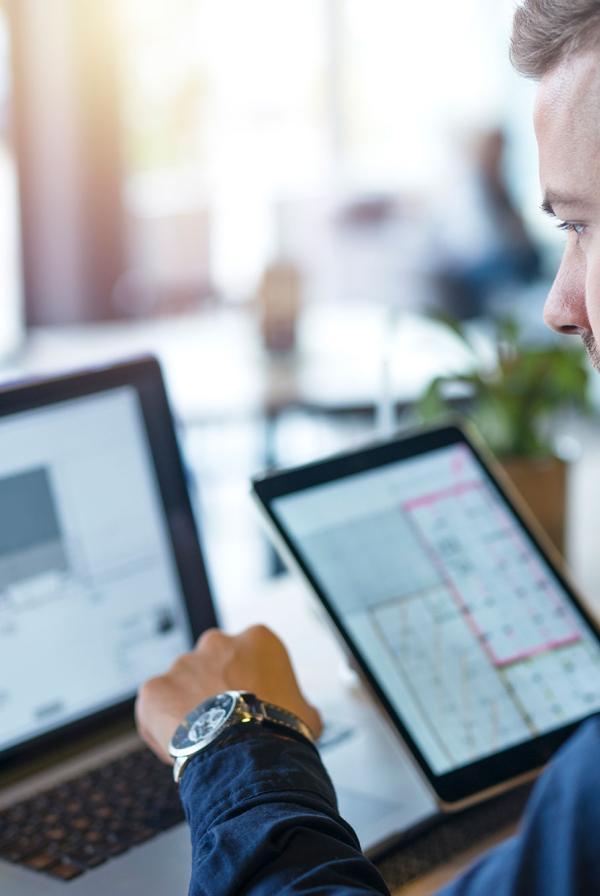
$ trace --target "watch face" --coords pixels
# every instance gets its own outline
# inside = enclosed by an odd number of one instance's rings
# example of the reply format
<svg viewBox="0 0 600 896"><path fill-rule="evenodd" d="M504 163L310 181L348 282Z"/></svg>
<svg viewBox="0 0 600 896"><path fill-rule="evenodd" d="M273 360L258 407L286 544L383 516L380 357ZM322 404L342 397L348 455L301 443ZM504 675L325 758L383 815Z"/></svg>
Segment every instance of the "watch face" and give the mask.
<svg viewBox="0 0 600 896"><path fill-rule="evenodd" d="M191 712L176 730L171 741L170 751L173 756L183 756L193 753L199 748L213 740L231 716L237 703L237 694L226 692L206 701Z"/></svg>

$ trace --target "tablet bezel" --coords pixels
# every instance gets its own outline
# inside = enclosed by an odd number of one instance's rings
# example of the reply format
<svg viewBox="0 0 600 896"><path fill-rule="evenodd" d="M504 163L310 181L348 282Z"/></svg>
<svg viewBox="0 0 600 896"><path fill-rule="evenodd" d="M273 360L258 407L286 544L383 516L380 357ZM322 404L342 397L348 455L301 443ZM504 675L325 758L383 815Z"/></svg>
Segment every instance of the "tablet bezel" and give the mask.
<svg viewBox="0 0 600 896"><path fill-rule="evenodd" d="M493 471L493 462L487 458L462 426L454 424L409 434L400 434L398 438L354 451L338 454L320 461L254 478L252 482L253 492L272 525L325 609L368 685L409 748L429 783L441 801L449 806L463 802L484 791L495 789L515 779L533 773L544 765L587 716L530 740L441 775L433 771L355 643L272 505L274 499L349 476L369 471L442 448L460 444L466 446L485 476L539 555L600 644L600 629L580 599L536 527L535 522L527 519L527 509L518 507L518 499L510 495L499 474Z"/></svg>
<svg viewBox="0 0 600 896"><path fill-rule="evenodd" d="M33 411L71 400L108 392L124 387L132 387L138 396L154 470L159 490L169 542L183 597L190 635L190 646L204 630L218 624L189 495L185 472L160 366L155 356L144 355L121 362L58 376L2 385L0 389L0 420L22 412ZM0 774L27 763L40 752L71 745L76 738L87 738L105 729L108 724L133 721L134 695L101 709L0 751Z"/></svg>

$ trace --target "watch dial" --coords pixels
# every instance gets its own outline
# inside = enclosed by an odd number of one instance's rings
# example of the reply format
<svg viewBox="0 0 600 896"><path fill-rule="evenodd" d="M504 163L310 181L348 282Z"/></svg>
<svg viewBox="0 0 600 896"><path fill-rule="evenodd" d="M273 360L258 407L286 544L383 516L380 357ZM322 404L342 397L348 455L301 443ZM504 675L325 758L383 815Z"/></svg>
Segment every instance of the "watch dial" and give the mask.
<svg viewBox="0 0 600 896"><path fill-rule="evenodd" d="M193 722L188 731L188 740L194 743L204 739L215 731L227 717L227 711L221 706L216 706L207 710L197 719Z"/></svg>
<svg viewBox="0 0 600 896"><path fill-rule="evenodd" d="M226 693L209 699L194 710L187 716L185 722L177 728L172 740L172 749L179 751L193 751L196 746L204 741L211 740L231 715L236 705L236 700L233 695Z"/></svg>

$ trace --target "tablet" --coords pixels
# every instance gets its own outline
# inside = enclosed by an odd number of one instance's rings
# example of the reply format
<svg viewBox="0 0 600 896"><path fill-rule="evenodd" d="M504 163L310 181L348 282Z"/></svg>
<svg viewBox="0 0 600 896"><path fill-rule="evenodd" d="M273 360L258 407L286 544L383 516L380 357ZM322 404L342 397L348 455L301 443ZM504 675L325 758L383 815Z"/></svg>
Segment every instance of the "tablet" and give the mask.
<svg viewBox="0 0 600 896"><path fill-rule="evenodd" d="M466 431L448 425L253 480L253 490L276 535L321 602L376 697L413 754L441 802L451 805L541 768L583 719L600 710L600 634L530 519Z"/></svg>

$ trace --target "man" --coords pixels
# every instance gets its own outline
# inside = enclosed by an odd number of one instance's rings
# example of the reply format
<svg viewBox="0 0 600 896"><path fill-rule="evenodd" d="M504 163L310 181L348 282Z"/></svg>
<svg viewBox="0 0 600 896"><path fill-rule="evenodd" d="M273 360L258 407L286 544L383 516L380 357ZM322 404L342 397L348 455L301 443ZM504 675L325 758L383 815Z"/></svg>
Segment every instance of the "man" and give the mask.
<svg viewBox="0 0 600 896"><path fill-rule="evenodd" d="M371 894L388 892L376 869L363 857L351 828L337 815L335 796L317 753L307 737L287 727L234 724L193 757L183 769L180 788L193 842L192 894ZM568 234L563 260L546 305L545 320L556 331L581 336L594 366L600 370L600 44L600 0L527 0L515 16L512 56L519 70L539 80L535 117L545 209ZM528 896L600 895L600 853L596 844L600 822L600 718L584 723L537 783L519 833L490 854L443 891L447 896L522 894ZM243 689L287 710L317 734L321 726L318 712L301 694L283 644L268 630L258 626L232 638L214 630L203 635L194 651L177 660L168 674L144 684L137 701L137 717L142 736L166 762L170 737L185 715L204 700L228 690Z"/></svg>

